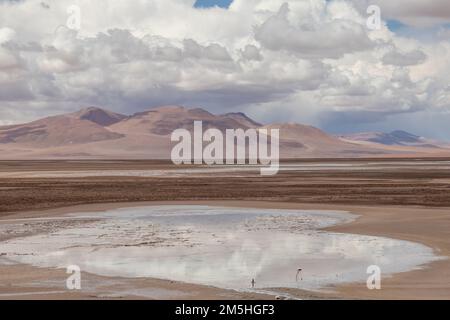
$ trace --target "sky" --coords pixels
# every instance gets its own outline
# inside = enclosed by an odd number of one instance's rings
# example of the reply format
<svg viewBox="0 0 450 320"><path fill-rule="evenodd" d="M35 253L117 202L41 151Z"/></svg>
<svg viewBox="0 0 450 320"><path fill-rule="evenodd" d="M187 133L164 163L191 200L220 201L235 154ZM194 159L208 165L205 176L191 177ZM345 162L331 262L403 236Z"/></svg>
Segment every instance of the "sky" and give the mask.
<svg viewBox="0 0 450 320"><path fill-rule="evenodd" d="M197 0L194 5L194 7L203 8L213 7L216 6L224 8L228 8L229 6L232 2L232 0Z"/></svg>
<svg viewBox="0 0 450 320"><path fill-rule="evenodd" d="M332 133L346 133L364 131L388 131L401 129L432 138L450 140L450 5L447 0L233 0L142 0L138 1L118 0L0 0L0 125L27 122L45 116L74 111L87 106L96 106L123 113L130 114L162 105L183 105L189 107L201 107L215 113L243 111L259 122L297 122L313 125ZM381 20L378 26L368 25L374 11L366 12L371 4L379 8Z"/></svg>

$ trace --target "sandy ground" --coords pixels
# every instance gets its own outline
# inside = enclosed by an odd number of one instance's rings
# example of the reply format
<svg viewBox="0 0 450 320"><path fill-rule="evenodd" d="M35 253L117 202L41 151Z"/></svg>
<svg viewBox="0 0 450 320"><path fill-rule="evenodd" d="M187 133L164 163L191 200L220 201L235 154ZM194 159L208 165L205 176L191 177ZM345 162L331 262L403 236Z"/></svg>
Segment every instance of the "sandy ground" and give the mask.
<svg viewBox="0 0 450 320"><path fill-rule="evenodd" d="M68 212L100 211L113 208L146 205L181 204L197 204L239 207L263 208L344 210L360 215L357 220L349 224L332 227L330 231L383 236L422 243L433 248L437 255L450 257L450 208L431 208L386 206L380 207L315 204L303 204L255 201L171 201L169 202L151 202L83 205L36 212L32 211L15 214L13 219L20 219L55 216L60 216ZM154 279L131 279L112 277L104 277L83 273L82 278L84 285L82 291L69 291L65 289L66 270L39 268L21 265L1 265L0 270L0 299L120 299L274 299L274 296L261 293L245 293L197 285ZM294 289L279 288L280 296L315 299L450 299L450 259L430 263L425 268L382 278L382 290L368 290L365 283L354 283L326 289L320 292L310 292ZM0 223L7 223L11 220L4 220Z"/></svg>
<svg viewBox="0 0 450 320"><path fill-rule="evenodd" d="M10 215L20 211L55 208L81 204L151 201L190 200L258 200L303 203L319 203L378 206L383 205L445 207L450 207L450 169L441 169L443 161L436 161L434 168L425 168L421 165L409 165L398 168L393 160L376 161L394 167L390 169L378 169L369 167L356 171L327 169L281 172L275 176L261 177L258 172L218 173L206 173L201 176L187 175L167 178L161 177L116 176L66 177L51 178L43 176L31 178L27 175L21 178L19 173L53 171L69 172L76 171L136 170L184 170L188 168L152 161L17 161L0 161L0 217ZM338 158L327 161L310 161L314 165L321 165L333 163L352 163L357 166L375 160L345 161ZM9 178L2 174L15 176Z"/></svg>
<svg viewBox="0 0 450 320"><path fill-rule="evenodd" d="M437 255L450 257L450 170L441 168L443 162L450 159L438 159L435 168L424 168L419 165L388 169L369 169L361 171L322 170L318 171L282 172L272 177L262 177L258 174L206 174L201 177L178 177L169 179L154 177L19 178L0 177L0 223L9 223L7 219L32 218L60 215L76 211L106 210L111 208L155 204L200 204L296 209L319 209L342 210L357 214L361 217L351 224L332 227L331 231L390 237L418 242L433 248ZM275 297L253 293L241 293L214 288L152 279L131 279L109 278L86 274L81 277L87 284L85 290L73 292L65 290L66 270L40 269L22 265L0 265L0 299L16 298L83 299L139 298L186 299L258 299ZM430 263L425 269L396 274L391 278L383 277L381 290L367 290L365 283L356 283L327 289L324 293L308 292L292 289L279 290L299 298L402 299L450 299L450 259ZM98 170L158 170L175 169L171 164L159 161L0 161L0 173L20 172ZM325 161L309 159L308 163L339 163L345 161L358 165L362 162L376 161L386 165L397 160L390 159L380 160L352 160L333 159ZM12 235L0 234L0 240Z"/></svg>

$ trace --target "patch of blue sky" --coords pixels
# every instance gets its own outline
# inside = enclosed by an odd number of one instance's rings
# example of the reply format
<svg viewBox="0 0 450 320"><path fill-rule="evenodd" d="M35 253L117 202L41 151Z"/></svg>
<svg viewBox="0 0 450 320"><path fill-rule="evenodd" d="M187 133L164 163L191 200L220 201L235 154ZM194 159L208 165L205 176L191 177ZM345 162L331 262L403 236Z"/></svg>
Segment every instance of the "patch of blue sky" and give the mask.
<svg viewBox="0 0 450 320"><path fill-rule="evenodd" d="M403 37L414 38L421 41L425 43L433 42L440 39L443 30L450 30L450 23L446 23L437 25L430 27L415 27L404 24L396 20L388 20L386 21L388 29L396 34Z"/></svg>
<svg viewBox="0 0 450 320"><path fill-rule="evenodd" d="M194 7L199 8L208 8L216 6L223 8L228 8L233 1L234 0L197 0L195 4L194 3Z"/></svg>
<svg viewBox="0 0 450 320"><path fill-rule="evenodd" d="M395 20L387 20L387 26L392 32L396 32L401 30L402 29L406 28L407 26L400 22L401 21Z"/></svg>

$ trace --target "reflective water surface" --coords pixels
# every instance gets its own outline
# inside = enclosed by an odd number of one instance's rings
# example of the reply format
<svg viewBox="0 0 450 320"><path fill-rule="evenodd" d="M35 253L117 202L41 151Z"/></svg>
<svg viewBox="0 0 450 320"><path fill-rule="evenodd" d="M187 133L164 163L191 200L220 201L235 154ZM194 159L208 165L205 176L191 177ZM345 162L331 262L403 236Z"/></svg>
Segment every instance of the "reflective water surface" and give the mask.
<svg viewBox="0 0 450 320"><path fill-rule="evenodd" d="M326 286L349 281L365 281L367 266L378 265L384 275L411 270L437 259L430 248L420 244L387 238L327 232L317 229L354 220L356 216L344 212L234 208L202 206L150 206L112 210L101 213L73 214L77 218L101 218L94 221L67 227L60 230L38 235L13 239L0 244L0 250L13 260L38 266L51 267L66 267L73 264L80 266L83 271L110 276L147 277L167 279L237 289L248 289L253 278L257 288L288 287L307 289L318 289ZM302 272L296 273L300 267Z"/></svg>

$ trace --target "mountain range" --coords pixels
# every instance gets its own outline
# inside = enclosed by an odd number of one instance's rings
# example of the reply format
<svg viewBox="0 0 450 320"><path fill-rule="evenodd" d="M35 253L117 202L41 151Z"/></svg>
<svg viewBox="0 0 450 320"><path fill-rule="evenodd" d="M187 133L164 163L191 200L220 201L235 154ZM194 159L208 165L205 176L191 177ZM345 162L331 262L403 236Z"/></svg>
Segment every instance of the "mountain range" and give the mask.
<svg viewBox="0 0 450 320"><path fill-rule="evenodd" d="M441 143L436 141L412 134L408 132L400 130L396 130L389 133L381 132L365 132L345 135L337 136L342 139L355 142L362 142L375 143L390 146L410 146L432 148L439 148Z"/></svg>
<svg viewBox="0 0 450 320"><path fill-rule="evenodd" d="M169 140L173 130L180 128L192 130L194 121L202 120L204 130L215 127L223 132L227 129L272 128L280 129L280 154L282 158L351 157L418 156L431 156L450 155L450 150L442 144L402 131L396 131L389 133L373 132L334 136L314 127L295 123L276 123L264 125L253 120L243 113L230 113L216 115L200 108L191 109L179 106L164 106L127 116L96 107L84 108L77 112L48 117L23 124L0 126L0 159L98 158L131 159L169 159L173 143Z"/></svg>

